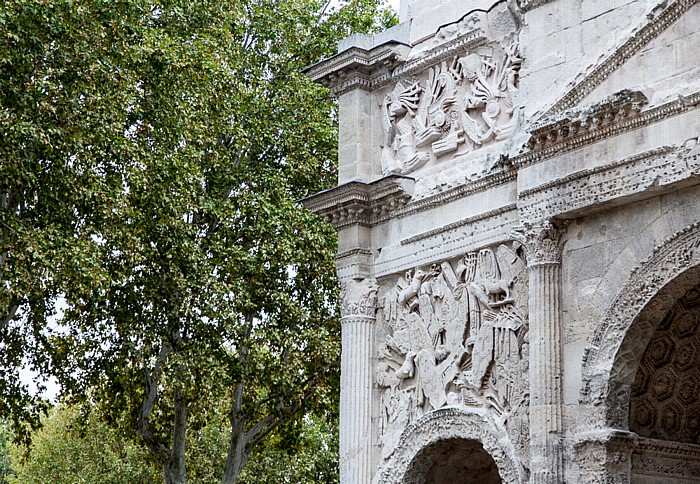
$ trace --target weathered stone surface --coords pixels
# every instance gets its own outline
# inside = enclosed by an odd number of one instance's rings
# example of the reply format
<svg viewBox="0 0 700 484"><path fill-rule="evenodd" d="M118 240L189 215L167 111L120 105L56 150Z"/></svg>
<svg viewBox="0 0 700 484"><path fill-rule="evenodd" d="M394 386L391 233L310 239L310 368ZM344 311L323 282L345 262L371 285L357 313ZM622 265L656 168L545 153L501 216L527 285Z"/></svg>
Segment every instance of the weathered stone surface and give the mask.
<svg viewBox="0 0 700 484"><path fill-rule="evenodd" d="M333 223L339 234L338 271L342 286L343 346L341 405L341 482L346 483L400 483L473 482L542 483L700 483L700 163L700 3L696 0L477 0L403 0L400 25L374 37L353 37L343 42L338 55L307 70L311 77L334 90L340 103L339 187L304 200L304 205Z"/></svg>

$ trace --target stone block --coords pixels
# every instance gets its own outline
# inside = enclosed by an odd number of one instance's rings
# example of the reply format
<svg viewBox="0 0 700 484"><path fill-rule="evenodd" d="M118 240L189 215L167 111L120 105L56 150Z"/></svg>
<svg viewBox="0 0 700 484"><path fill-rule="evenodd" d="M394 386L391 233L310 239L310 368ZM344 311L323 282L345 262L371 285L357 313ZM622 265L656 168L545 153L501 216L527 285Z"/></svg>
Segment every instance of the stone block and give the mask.
<svg viewBox="0 0 700 484"><path fill-rule="evenodd" d="M699 375L700 345L695 337L700 299L700 34L696 29L700 7L695 0L553 0L518 9L506 1L405 0L401 6L402 25L373 37L353 37L340 45L346 52L313 69L316 77L340 94L339 170L341 183L359 180L318 195L311 205L339 229L338 273L343 285L343 315L356 308L370 323L344 340L363 356L344 362L342 415L341 446L343 483L423 482L430 476L480 475L481 464L504 482L682 482L700 474L700 453L688 443L690 437L700 439ZM347 284L365 282L368 294L347 290ZM469 451L491 459L454 459Z"/></svg>

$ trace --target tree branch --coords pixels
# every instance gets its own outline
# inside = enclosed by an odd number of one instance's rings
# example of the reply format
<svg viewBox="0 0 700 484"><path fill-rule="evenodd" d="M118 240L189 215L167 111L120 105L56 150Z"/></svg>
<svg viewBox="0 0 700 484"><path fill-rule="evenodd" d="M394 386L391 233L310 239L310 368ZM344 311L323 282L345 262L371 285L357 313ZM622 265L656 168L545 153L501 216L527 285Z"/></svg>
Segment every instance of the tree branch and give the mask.
<svg viewBox="0 0 700 484"><path fill-rule="evenodd" d="M299 411L303 405L312 395L318 382L318 375L314 375L305 381L306 387L300 399L292 406L282 408L280 414L276 416L271 414L263 418L257 423L246 433L247 447L251 449L257 445L272 431L290 417Z"/></svg>
<svg viewBox="0 0 700 484"><path fill-rule="evenodd" d="M153 370L150 374L144 362L144 374L146 382L144 399L141 405L140 411L137 422L139 434L140 434L149 451L163 460L167 459L168 450L163 443L158 440L153 433L150 423L150 419L156 403L159 397L158 386L162 377L163 368L168 356L172 351L170 347L163 345L160 350L154 366Z"/></svg>

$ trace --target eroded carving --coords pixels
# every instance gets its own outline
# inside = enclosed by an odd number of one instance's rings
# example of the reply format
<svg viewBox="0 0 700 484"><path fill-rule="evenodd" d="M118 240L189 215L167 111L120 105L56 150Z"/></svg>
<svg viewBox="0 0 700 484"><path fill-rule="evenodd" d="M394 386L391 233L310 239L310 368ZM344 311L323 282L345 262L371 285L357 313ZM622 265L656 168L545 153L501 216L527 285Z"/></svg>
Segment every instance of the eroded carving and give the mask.
<svg viewBox="0 0 700 484"><path fill-rule="evenodd" d="M360 316L370 318L375 318L377 309L377 296L378 286L376 280L369 278L365 279L354 279L341 282L341 317Z"/></svg>
<svg viewBox="0 0 700 484"><path fill-rule="evenodd" d="M395 173L409 173L423 166L431 159L437 159L445 155L473 151L487 144L508 138L515 127L514 100L518 90L521 60L517 41L511 40L503 44L495 43L488 48L446 60L428 69L424 81L413 80L399 81L382 102L385 136L382 154L382 167L384 174Z"/></svg>
<svg viewBox="0 0 700 484"><path fill-rule="evenodd" d="M576 443L576 462L579 472L579 481L596 484L626 484L630 483L631 454L635 444L635 436L620 434L604 434L591 439L587 439Z"/></svg>
<svg viewBox="0 0 700 484"><path fill-rule="evenodd" d="M506 428L520 453L527 455L528 409L527 275L524 261L512 246L504 244L495 249L488 248L466 254L461 259L409 270L391 287L385 291L382 315L387 326L387 334L379 349L376 381L380 389L381 426L380 439L385 460L392 455L406 426L427 413L448 406L455 406L487 409L498 423Z"/></svg>
<svg viewBox="0 0 700 484"><path fill-rule="evenodd" d="M482 443L483 449L491 456L495 463L502 482L509 484L522 484L527 482L527 471L519 462L513 448L509 444L507 434L491 418L484 410L451 407L442 409L429 413L407 427L401 436L396 451L391 458L380 466L373 482L383 484L398 483L426 482L419 469L411 468L417 455L423 450L436 443L454 439L458 439Z"/></svg>

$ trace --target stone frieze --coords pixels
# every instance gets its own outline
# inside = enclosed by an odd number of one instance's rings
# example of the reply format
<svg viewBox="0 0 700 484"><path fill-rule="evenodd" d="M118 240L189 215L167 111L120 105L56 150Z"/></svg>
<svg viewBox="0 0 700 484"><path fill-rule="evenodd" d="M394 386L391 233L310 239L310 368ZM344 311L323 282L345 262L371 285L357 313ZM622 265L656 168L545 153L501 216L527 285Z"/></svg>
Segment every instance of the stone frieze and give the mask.
<svg viewBox="0 0 700 484"><path fill-rule="evenodd" d="M391 457L405 428L425 414L449 406L486 410L509 434L517 451L526 459L528 452L528 350L527 271L522 255L512 244L503 244L495 248L486 248L466 254L458 259L411 269L402 276L381 285L379 321L382 326L377 357L376 382L380 394L379 440L384 460Z"/></svg>

